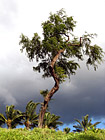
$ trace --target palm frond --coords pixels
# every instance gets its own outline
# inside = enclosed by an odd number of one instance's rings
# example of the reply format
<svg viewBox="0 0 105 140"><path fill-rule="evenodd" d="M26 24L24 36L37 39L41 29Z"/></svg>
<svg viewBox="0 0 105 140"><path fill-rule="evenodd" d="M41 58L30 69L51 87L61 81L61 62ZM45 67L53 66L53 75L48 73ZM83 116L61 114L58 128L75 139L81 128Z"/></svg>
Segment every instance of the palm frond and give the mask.
<svg viewBox="0 0 105 140"><path fill-rule="evenodd" d="M3 114L0 113L0 126L4 124L5 124L6 120L6 119Z"/></svg>
<svg viewBox="0 0 105 140"><path fill-rule="evenodd" d="M8 120L9 117L10 119L13 117L14 111L14 105L9 105L11 106L6 106L6 112L5 112Z"/></svg>
<svg viewBox="0 0 105 140"><path fill-rule="evenodd" d="M24 114L25 114L25 120L26 122L29 121L31 126L29 127L36 126L38 123L38 116L35 111L38 104L39 104L41 103L36 103L31 100L31 101L28 102L26 106L26 110Z"/></svg>
<svg viewBox="0 0 105 140"><path fill-rule="evenodd" d="M51 112L46 112L44 118L44 127L53 128L55 129L59 126L57 125L62 125L63 123L59 121L58 121L60 117L61 116L57 116L54 114L49 113Z"/></svg>
<svg viewBox="0 0 105 140"><path fill-rule="evenodd" d="M89 119L91 120L88 120L89 115L87 114L86 116L82 117L82 121L81 122L77 119L74 119L80 124L72 126L75 127L75 128L81 130L79 129L86 131L89 126L91 128L99 124L101 122L97 122L93 124L90 122L93 120Z"/></svg>
<svg viewBox="0 0 105 140"><path fill-rule="evenodd" d="M93 128L91 127L97 127L95 126L101 123L102 122L97 122L93 124L89 127Z"/></svg>
<svg viewBox="0 0 105 140"><path fill-rule="evenodd" d="M74 120L77 122L82 126L82 124L80 120L76 119Z"/></svg>
<svg viewBox="0 0 105 140"><path fill-rule="evenodd" d="M6 121L6 119L3 114L0 113L0 120L2 120Z"/></svg>

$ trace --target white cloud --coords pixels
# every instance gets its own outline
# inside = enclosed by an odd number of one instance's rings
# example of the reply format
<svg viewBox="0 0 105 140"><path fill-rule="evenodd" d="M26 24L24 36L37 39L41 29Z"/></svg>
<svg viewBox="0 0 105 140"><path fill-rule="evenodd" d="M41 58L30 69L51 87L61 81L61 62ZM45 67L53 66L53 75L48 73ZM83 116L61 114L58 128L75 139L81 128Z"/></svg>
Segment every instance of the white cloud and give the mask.
<svg viewBox="0 0 105 140"><path fill-rule="evenodd" d="M14 22L17 15L17 6L14 0L8 0L10 1L6 0L1 0L0 7L0 25L3 25L1 26L8 29L12 29L15 23L16 22Z"/></svg>

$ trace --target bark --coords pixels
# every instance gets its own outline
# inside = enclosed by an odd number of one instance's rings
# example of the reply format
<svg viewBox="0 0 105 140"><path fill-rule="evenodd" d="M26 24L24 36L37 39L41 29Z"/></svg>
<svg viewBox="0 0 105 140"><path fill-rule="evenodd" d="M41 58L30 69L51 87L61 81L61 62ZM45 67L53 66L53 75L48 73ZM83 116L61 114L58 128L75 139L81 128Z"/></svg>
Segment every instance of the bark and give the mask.
<svg viewBox="0 0 105 140"><path fill-rule="evenodd" d="M58 59L61 53L65 51L62 49L62 51L61 49L53 59L51 63L49 68L50 70L51 75L53 78L55 82L55 84L53 88L52 88L44 99L44 102L41 108L40 115L39 113L39 118L38 127L41 128L43 127L44 114L45 114L48 104L54 94L55 92L56 94L56 92L59 88L59 80L56 74L55 75L54 67L55 63Z"/></svg>
<svg viewBox="0 0 105 140"><path fill-rule="evenodd" d="M7 121L8 130L9 129L13 128L12 127L11 124L12 122L9 118Z"/></svg>
<svg viewBox="0 0 105 140"><path fill-rule="evenodd" d="M25 126L27 130L30 129L30 123L29 119L27 119L24 124L25 124Z"/></svg>

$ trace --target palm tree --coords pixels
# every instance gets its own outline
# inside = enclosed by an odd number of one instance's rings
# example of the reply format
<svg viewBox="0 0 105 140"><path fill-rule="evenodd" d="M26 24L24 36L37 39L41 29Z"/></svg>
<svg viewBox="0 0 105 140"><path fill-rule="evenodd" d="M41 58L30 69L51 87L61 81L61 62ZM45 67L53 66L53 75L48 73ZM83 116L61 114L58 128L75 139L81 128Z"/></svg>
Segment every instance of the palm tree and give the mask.
<svg viewBox="0 0 105 140"><path fill-rule="evenodd" d="M62 130L67 134L70 132L70 128L67 127Z"/></svg>
<svg viewBox="0 0 105 140"><path fill-rule="evenodd" d="M29 101L26 107L26 110L24 114L25 114L25 122L24 123L27 129L32 128L30 127L34 127L38 125L38 116L35 111L37 106L39 103L34 103L33 101Z"/></svg>
<svg viewBox="0 0 105 140"><path fill-rule="evenodd" d="M19 125L23 125L22 124L21 120L23 119L23 115L21 111L17 110L14 109L14 105L10 105L12 106L6 106L6 112L5 110L6 116L6 117L2 114L0 112L0 125L2 125L6 123L8 128L11 129L12 128L16 128L16 127L19 123Z"/></svg>
<svg viewBox="0 0 105 140"><path fill-rule="evenodd" d="M97 122L93 124L90 122L93 120L89 119L91 120L88 120L89 115L87 114L86 116L82 117L82 121L81 121L77 119L75 119L77 123L78 121L79 124L72 126L77 129L73 131L78 131L79 132L83 130L84 131L86 131L88 127L91 128L96 127L96 125L97 125L101 122Z"/></svg>
<svg viewBox="0 0 105 140"><path fill-rule="evenodd" d="M44 117L44 121L43 126L45 128L50 128L57 129L58 125L62 125L63 123L59 121L58 121L60 117L61 116L57 116L54 114L49 113L51 112L46 112Z"/></svg>

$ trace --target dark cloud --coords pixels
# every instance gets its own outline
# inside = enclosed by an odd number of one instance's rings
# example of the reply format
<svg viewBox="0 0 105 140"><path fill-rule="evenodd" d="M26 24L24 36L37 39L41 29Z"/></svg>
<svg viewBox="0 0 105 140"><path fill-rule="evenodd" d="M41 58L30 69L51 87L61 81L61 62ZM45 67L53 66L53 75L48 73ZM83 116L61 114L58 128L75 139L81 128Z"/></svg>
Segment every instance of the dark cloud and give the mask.
<svg viewBox="0 0 105 140"><path fill-rule="evenodd" d="M12 56L8 56L4 59L0 59L0 95L0 101L3 102L3 105L7 105L6 104L10 105L11 104L18 105L22 104L19 102L22 102L23 106L30 100L34 99L40 101L40 97L42 99L41 95L39 95L40 91L46 88L50 88L50 86L49 85L52 85L52 81L48 79L44 80L44 78L43 80L41 74L35 73L32 68L35 64L34 62L32 63L29 62L26 57L16 54L12 54ZM48 85L47 82L48 83L50 84Z"/></svg>
<svg viewBox="0 0 105 140"><path fill-rule="evenodd" d="M96 117L101 118L105 117L105 113L104 109L105 103L105 75L104 71L105 67L105 63L104 63L98 67L100 68L95 72L91 67L88 71L84 63L81 63L81 69L78 69L76 75L72 76L71 77L70 81L68 80L64 83L60 85L60 88L58 92L54 95L53 100L49 103L49 108L51 112L61 116L61 120L65 123L69 123L74 121L74 118L80 118L85 115L88 114L92 117ZM23 53L22 55L18 54L18 55L15 54L10 57L2 62L0 66L0 79L1 77L0 86L0 104L2 107L2 109L4 109L6 105L14 104L16 107L22 111L24 111L26 105L28 101L32 100L36 102L41 102L43 101L43 97L39 94L41 89L42 90L48 89L50 90L54 84L53 78L49 79L42 79L41 74L40 74L33 72L32 68L35 64L35 62L30 63L26 57L24 57Z"/></svg>
<svg viewBox="0 0 105 140"><path fill-rule="evenodd" d="M15 51L11 49L10 50L11 46L16 46L16 41L18 45L19 40L14 38L18 38L17 35L4 33L5 34L7 34L2 37L1 43L2 42L0 46L2 46L6 48L8 53L8 49L9 50L9 54L4 51L4 55L1 54L0 61L0 112L4 112L5 110L6 105L10 105L13 104L19 109L23 112L28 101L32 100L36 102L42 102L43 98L40 94L40 90L51 89L54 84L53 78L49 79L42 79L41 74L40 74L33 72L32 68L35 64L35 62L30 63L26 57L27 56L23 57L25 56L19 52L19 48ZM100 65L98 70L95 72L91 67L89 71L88 71L85 64L80 62L81 63L81 67L82 68L77 71L76 75L72 76L71 77L70 81L68 80L64 83L60 85L60 89L59 90L54 96L54 100L51 101L49 107L50 111L56 114L61 116L61 120L65 123L69 123L74 121L74 118L80 118L85 115L88 114L92 117L99 118L99 119L104 117L105 119L105 113L104 109L105 103L105 71L104 73L105 67L105 62L101 65ZM3 0L1 1L0 10L0 26L3 26L4 28L11 29L13 28L14 24L17 14L17 5L15 0ZM104 46L105 42L101 45Z"/></svg>
<svg viewBox="0 0 105 140"><path fill-rule="evenodd" d="M63 85L61 87L58 94L55 95L55 101L50 105L54 106L51 108L54 113L57 114L57 113L61 116L61 120L67 123L74 121L74 118L78 118L81 119L81 116L88 114L92 117L97 118L101 118L105 117L105 113L104 109L105 103L105 75L104 71L105 67L105 63L104 66L100 66L100 69L95 72L89 71L86 70L82 68L78 71L76 76L72 77L71 83L70 82L68 87L68 83L66 83ZM73 85L72 84L74 84L74 89L72 89Z"/></svg>

